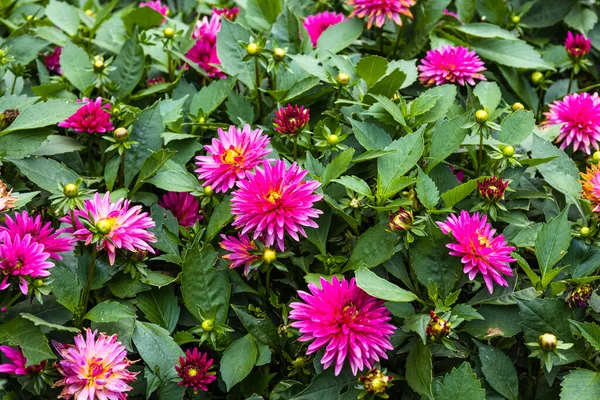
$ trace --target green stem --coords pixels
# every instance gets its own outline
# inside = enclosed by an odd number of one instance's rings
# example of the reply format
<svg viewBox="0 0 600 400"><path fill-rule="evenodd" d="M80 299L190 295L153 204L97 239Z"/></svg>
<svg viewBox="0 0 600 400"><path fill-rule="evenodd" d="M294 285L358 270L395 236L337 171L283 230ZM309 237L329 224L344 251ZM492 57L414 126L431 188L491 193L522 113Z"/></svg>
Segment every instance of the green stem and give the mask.
<svg viewBox="0 0 600 400"><path fill-rule="evenodd" d="M391 54L391 58L394 59L398 48L401 37L402 30L402 26L398 26L398 32L397 36L392 53Z"/></svg>
<svg viewBox="0 0 600 400"><path fill-rule="evenodd" d="M384 30L383 25L380 30L380 52L383 56L384 46Z"/></svg>
<svg viewBox="0 0 600 400"><path fill-rule="evenodd" d="M119 181L123 188L125 187L125 168L126 158L125 151L123 151L121 155L120 169L119 174Z"/></svg>
<svg viewBox="0 0 600 400"><path fill-rule="evenodd" d="M272 90L275 91L277 90L277 71L275 70L273 71L272 80Z"/></svg>
<svg viewBox="0 0 600 400"><path fill-rule="evenodd" d="M96 245L93 245L92 248L91 262L88 268L87 282L81 299L80 304L79 310L81 313L78 318L77 324L75 325L80 326L83 321L83 317L85 316L87 311L87 307L91 290L96 266L97 250Z"/></svg>
<svg viewBox="0 0 600 400"><path fill-rule="evenodd" d="M575 72L574 67L571 71L569 83L568 88L567 94L570 94L575 75Z"/></svg>
<svg viewBox="0 0 600 400"><path fill-rule="evenodd" d="M21 296L21 292L19 290L9 301L5 306L4 304L4 308L7 309L18 300Z"/></svg>
<svg viewBox="0 0 600 400"><path fill-rule="evenodd" d="M294 137L292 140L294 144L293 155L293 160L296 161L297 161L297 137Z"/></svg>
<svg viewBox="0 0 600 400"><path fill-rule="evenodd" d="M479 130L480 138L479 149L478 156L477 175L478 176L480 175L482 162L483 156L483 133L482 129Z"/></svg>
<svg viewBox="0 0 600 400"><path fill-rule="evenodd" d="M257 104L259 117L259 121L262 117L262 97L260 89L260 81L259 64L258 57L255 57L255 74L256 86Z"/></svg>
<svg viewBox="0 0 600 400"><path fill-rule="evenodd" d="M170 49L167 52L167 64L168 68L169 80L170 83L174 81L174 70L173 66L172 57Z"/></svg>
<svg viewBox="0 0 600 400"><path fill-rule="evenodd" d="M75 232L77 229L75 215L74 210L72 210L70 211L70 215L72 223L72 225Z"/></svg>
<svg viewBox="0 0 600 400"><path fill-rule="evenodd" d="M542 115L544 99L544 95L543 90L544 89L540 88L538 105L537 116L538 120L540 120Z"/></svg>
<svg viewBox="0 0 600 400"><path fill-rule="evenodd" d="M14 92L16 85L17 76L15 74L14 77L11 87L11 95L15 94L14 93Z"/></svg>
<svg viewBox="0 0 600 400"><path fill-rule="evenodd" d="M266 309L270 309L270 278L272 269L272 265L269 265L266 272L265 283L265 305Z"/></svg>

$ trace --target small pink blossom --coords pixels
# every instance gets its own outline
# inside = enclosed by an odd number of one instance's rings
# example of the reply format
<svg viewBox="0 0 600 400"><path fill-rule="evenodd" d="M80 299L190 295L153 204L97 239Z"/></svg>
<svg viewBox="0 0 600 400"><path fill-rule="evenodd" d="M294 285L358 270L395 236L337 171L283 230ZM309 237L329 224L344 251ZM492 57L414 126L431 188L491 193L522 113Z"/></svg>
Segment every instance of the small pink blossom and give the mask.
<svg viewBox="0 0 600 400"><path fill-rule="evenodd" d="M44 57L44 62L46 67L49 71L57 74L62 76L62 71L60 63L60 58L62 50L62 47L58 46L53 50L53 52L49 54Z"/></svg>
<svg viewBox="0 0 600 400"><path fill-rule="evenodd" d="M324 31L331 26L335 25L345 20L344 14L327 11L321 13L313 15L308 16L305 20L303 24L314 47L316 47L319 38Z"/></svg>
<svg viewBox="0 0 600 400"><path fill-rule="evenodd" d="M93 101L85 97L82 99L76 101L85 103L85 105L78 110L66 120L58 124L59 127L70 128L78 132L97 133L105 133L114 130L114 127L110 121L111 115L109 111L111 107L109 104L102 105L102 98L98 97Z"/></svg>
<svg viewBox="0 0 600 400"><path fill-rule="evenodd" d="M196 41L190 50L186 54L187 58L200 66L210 77L217 78L222 78L226 76L218 67L220 63L217 53L217 35L221 27L221 16L217 14L213 14L209 20L206 16L198 22L192 36Z"/></svg>
<svg viewBox="0 0 600 400"><path fill-rule="evenodd" d="M201 221L203 218L199 211L199 202L194 196L188 193L169 192L162 197L158 204L162 207L171 212L177 219L180 225L186 227L193 226L197 221Z"/></svg>
<svg viewBox="0 0 600 400"><path fill-rule="evenodd" d="M252 254L251 252L259 250L258 249L254 242L249 239L248 235L244 235L238 234L238 237L232 236L227 236L222 234L221 237L224 240L220 242L221 249L222 248L230 253L223 256L221 258L228 260L230 268L236 268L244 265L244 275L248 276L252 264L260 259L260 255Z"/></svg>
<svg viewBox="0 0 600 400"><path fill-rule="evenodd" d="M455 47L451 46L444 46L439 49L433 49L427 52L426 56L418 67L419 71L419 80L423 85L430 86L434 84L439 85L450 83L457 83L464 86L467 83L471 85L475 85L475 79L482 80L487 80L482 72L486 70L484 64L474 51L470 51L462 46Z"/></svg>
<svg viewBox="0 0 600 400"><path fill-rule="evenodd" d="M9 279L13 277L17 278L21 292L27 296L30 281L37 278L43 278L50 275L50 269L55 265L47 260L51 256L44 250L44 246L35 242L29 234L21 238L18 234L12 236L4 231L0 233L0 274L5 275L0 285L0 290L5 290L10 286Z"/></svg>
<svg viewBox="0 0 600 400"><path fill-rule="evenodd" d="M0 350L8 360L9 362L0 365L0 373L3 373L17 375L39 375L44 369L48 361L43 361L39 364L26 367L27 360L23 353L22 349L19 347L13 348L13 347L2 345L4 346L0 346Z"/></svg>
<svg viewBox="0 0 600 400"><path fill-rule="evenodd" d="M587 38L582 34L575 34L574 36L572 32L569 32L565 41L565 47L568 53L572 58L579 59L585 56L590 52L591 48L591 40Z"/></svg>
<svg viewBox="0 0 600 400"><path fill-rule="evenodd" d="M211 372L210 369L213 363L213 359L207 359L207 353L201 353L196 347L192 351L186 350L185 357L179 357L179 365L174 366L181 381L177 383L181 386L191 387L195 391L208 391L208 385L215 381L217 379L215 372Z"/></svg>
<svg viewBox="0 0 600 400"><path fill-rule="evenodd" d="M385 24L386 18L394 22L398 25L402 25L401 15L404 15L409 18L414 18L409 8L416 4L415 0L350 0L345 4L353 5L354 9L349 17L367 18L369 30L373 24L380 28Z"/></svg>

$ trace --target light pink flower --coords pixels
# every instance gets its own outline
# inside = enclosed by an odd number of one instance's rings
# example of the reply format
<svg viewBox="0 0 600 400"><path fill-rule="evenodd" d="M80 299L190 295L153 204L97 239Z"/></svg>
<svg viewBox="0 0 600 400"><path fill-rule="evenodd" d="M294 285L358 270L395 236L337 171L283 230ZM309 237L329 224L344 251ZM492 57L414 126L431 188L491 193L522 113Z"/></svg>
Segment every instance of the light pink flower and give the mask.
<svg viewBox="0 0 600 400"><path fill-rule="evenodd" d="M302 342L313 341L308 347L306 354L312 354L324 348L324 355L321 361L325 369L335 363L335 375L338 375L347 359L355 376L358 370L369 369L382 358L387 359L386 350L394 350L389 338L396 328L390 324L391 316L383 301L376 299L357 287L354 278L348 282L344 277L341 281L334 275L330 284L325 278L320 279L321 289L314 283L308 283L309 292L297 291L303 302L290 303L292 310L289 315L290 320L294 321L291 326L298 329L302 335L298 340Z"/></svg>
<svg viewBox="0 0 600 400"><path fill-rule="evenodd" d="M419 76L419 80L423 85L430 86L434 84L441 85L448 83L454 83L475 85L475 79L482 80L487 80L481 72L486 70L484 64L474 51L470 51L462 46L455 47L451 46L444 46L440 49L433 49L428 52L425 58L421 60L421 65L417 66L420 72Z"/></svg>
<svg viewBox="0 0 600 400"><path fill-rule="evenodd" d="M217 379L214 372L209 371L213 363L213 359L207 359L207 353L202 353L195 347L193 351L187 350L185 357L179 357L179 365L174 367L182 381L177 383L182 386L190 387L195 391L203 390L204 391L209 391L207 386Z"/></svg>
<svg viewBox="0 0 600 400"><path fill-rule="evenodd" d="M260 129L252 130L250 125L246 125L241 130L232 125L227 131L218 128L218 138L212 138L212 144L204 146L209 155L196 157L196 164L199 168L195 170L199 175L199 179L204 181L203 186L210 186L216 193L225 192L232 188L237 180L245 178L247 172L251 170L264 161L264 157L271 152L267 147L270 142L268 136L262 134Z"/></svg>
<svg viewBox="0 0 600 400"><path fill-rule="evenodd" d="M349 17L355 17L362 18L367 17L369 30L374 23L377 27L381 27L384 25L386 18L393 21L398 25L402 25L401 15L405 15L412 20L413 16L409 8L416 4L415 0L350 0L345 4L353 5L354 9Z"/></svg>
<svg viewBox="0 0 600 400"><path fill-rule="evenodd" d="M70 128L78 132L97 133L104 133L115 129L110 120L111 114L106 110L110 110L110 104L102 105L102 98L98 97L93 101L85 97L82 99L76 101L87 103L66 120L58 124L59 127Z"/></svg>
<svg viewBox="0 0 600 400"><path fill-rule="evenodd" d="M574 36L572 32L569 32L565 41L565 47L569 55L573 58L578 59L583 57L588 54L591 49L591 40L587 38L582 34L575 34Z"/></svg>
<svg viewBox="0 0 600 400"><path fill-rule="evenodd" d="M14 213L14 218L6 215L5 226L0 226L0 232L5 232L13 238L18 235L23 238L28 234L32 237L32 240L42 245L44 252L49 253L50 257L59 260L63 259L58 253L70 251L73 249L74 245L72 237L60 237L59 233L55 232L50 222L43 224L40 214L34 218L28 215L27 210L19 213Z"/></svg>
<svg viewBox="0 0 600 400"><path fill-rule="evenodd" d="M321 184L316 180L303 181L309 171L303 170L294 162L288 169L283 161L277 160L274 165L265 162L262 167L257 167L254 173L247 173L247 180L239 180L237 184L238 189L233 192L231 212L236 216L232 226L239 228L243 234L253 231L253 239L263 238L266 246L270 247L276 242L279 249L284 250L284 237L287 232L296 242L300 240L299 235L307 237L303 227L311 227L315 228L319 226L312 220L322 214L321 210L313 208L314 203L320 201L323 195L313 193Z"/></svg>
<svg viewBox="0 0 600 400"><path fill-rule="evenodd" d="M127 352L125 348L117 339L117 335L107 336L102 332L96 339L97 331L92 332L88 327L85 339L80 332L74 339L75 345L52 342L62 359L56 363L56 369L64 378L56 382L55 386L64 388L58 398L81 400L126 400L128 391L132 389L127 383L135 380L137 374L126 369L133 363L127 357Z"/></svg>
<svg viewBox="0 0 600 400"><path fill-rule="evenodd" d="M54 265L46 260L51 256L44 250L44 246L35 242L29 234L21 238L18 234L11 237L7 232L0 232L0 274L5 275L0 285L0 290L5 290L10 286L9 279L12 275L18 279L21 292L26 295L28 291L29 280L46 277L50 275L50 270Z"/></svg>
<svg viewBox="0 0 600 400"><path fill-rule="evenodd" d="M561 132L556 141L560 143L560 148L563 149L573 143L573 151L580 149L590 155L590 144L597 150L599 149L598 140L600 140L600 100L597 92L592 95L588 93L573 93L549 105L549 112L545 113L548 124L563 124L561 128Z"/></svg>
<svg viewBox="0 0 600 400"><path fill-rule="evenodd" d="M463 210L458 217L452 213L445 222L436 222L444 234L451 234L457 242L446 245L451 250L449 255L460 257L464 267L464 273L467 273L470 280L474 279L478 273L481 273L489 292L493 294L494 283L503 286L509 286L503 275L514 276L509 263L516 261L509 255L515 248L508 245L502 233L495 236L496 232L487 221L487 216L476 213L471 216L467 211Z"/></svg>
<svg viewBox="0 0 600 400"><path fill-rule="evenodd" d="M97 192L92 199L85 201L83 207L74 212L76 231L73 227L73 222L70 215L63 216L60 220L69 226L58 231L70 233L79 241L84 241L86 245L94 243L98 250L107 249L110 265L114 264L117 249L125 249L132 252L141 251L155 252L149 243L156 242L155 235L147 230L154 227L155 223L146 212L141 212L141 206L130 207L129 200L120 199L115 203L111 203L108 191L103 197Z"/></svg>
<svg viewBox="0 0 600 400"><path fill-rule="evenodd" d="M331 26L335 25L345 20L344 14L327 11L306 17L304 22L304 26L314 47L316 47L319 38L324 31Z"/></svg>
<svg viewBox="0 0 600 400"><path fill-rule="evenodd" d="M44 57L44 62L46 67L49 71L57 74L62 76L62 72L60 64L60 56L62 51L62 47L56 46L52 53L48 54Z"/></svg>
<svg viewBox="0 0 600 400"><path fill-rule="evenodd" d="M203 217L200 213L198 200L192 195L188 193L169 192L162 197L158 204L159 205L172 213L177 219L180 225L186 227L193 226L195 222L203 219Z"/></svg>
<svg viewBox="0 0 600 400"><path fill-rule="evenodd" d="M149 1L140 3L140 7L142 7L146 6L151 8L158 12L165 17L168 16L169 14L169 9L167 5L166 4L162 4L161 0L151 0ZM166 22L166 18L162 20L162 22Z"/></svg>
<svg viewBox="0 0 600 400"><path fill-rule="evenodd" d="M222 78L227 76L217 67L220 63L217 52L217 35L221 27L221 16L217 14L213 14L209 20L206 16L200 21L198 21L196 28L193 33L192 37L197 40L191 49L186 53L186 57L200 66L210 77L217 78Z"/></svg>
<svg viewBox="0 0 600 400"><path fill-rule="evenodd" d="M20 347L13 348L13 347L2 345L0 349L9 362L0 365L0 373L3 373L17 375L39 375L44 369L47 363L45 360L39 364L26 367L27 360Z"/></svg>
<svg viewBox="0 0 600 400"><path fill-rule="evenodd" d="M252 251L256 251L258 249L254 242L249 239L248 235L244 235L238 234L238 237L232 236L227 236L222 234L221 237L223 240L220 244L221 248L231 253L223 256L221 258L228 260L230 268L236 268L243 265L244 267L244 275L246 276L249 274L251 265L260 259L260 255L251 254Z"/></svg>

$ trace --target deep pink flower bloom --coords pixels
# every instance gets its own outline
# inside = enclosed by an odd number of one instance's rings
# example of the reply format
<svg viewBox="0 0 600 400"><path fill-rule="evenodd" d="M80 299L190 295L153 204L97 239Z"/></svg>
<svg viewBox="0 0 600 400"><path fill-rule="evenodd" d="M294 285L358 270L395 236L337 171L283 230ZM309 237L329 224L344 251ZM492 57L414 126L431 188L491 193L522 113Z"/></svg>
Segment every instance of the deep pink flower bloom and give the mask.
<svg viewBox="0 0 600 400"><path fill-rule="evenodd" d="M38 375L42 372L48 361L43 361L39 364L26 367L27 360L20 347L13 348L13 347L2 345L0 349L5 356L9 361L8 363L0 364L0 373L4 373L16 375Z"/></svg>
<svg viewBox="0 0 600 400"><path fill-rule="evenodd" d="M193 351L187 350L185 357L179 357L179 366L174 367L182 381L177 383L182 386L190 387L195 391L201 390L208 391L208 385L217 379L214 372L209 371L213 363L213 359L207 359L207 353L202 353L195 347Z"/></svg>
<svg viewBox="0 0 600 400"><path fill-rule="evenodd" d="M72 234L77 240L82 241L87 245L93 242L95 235L100 237L95 244L98 250L107 249L110 265L114 264L117 249L123 248L132 252L141 251L155 252L149 243L156 242L155 235L148 230L156 225L147 212L141 212L141 206L130 207L129 200L120 199L115 203L111 203L108 191L103 197L97 192L92 199L86 201L81 209L74 211L76 231L73 227L73 222L70 215L63 216L60 221L67 223L69 227L58 230ZM82 221L86 222L85 226Z"/></svg>
<svg viewBox="0 0 600 400"><path fill-rule="evenodd" d="M165 80L162 76L158 76L154 78L148 78L147 81L148 86L153 86L165 82Z"/></svg>
<svg viewBox="0 0 600 400"><path fill-rule="evenodd" d="M6 232L13 238L18 235L23 238L27 234L31 235L32 240L42 245L44 252L49 253L50 257L59 260L63 259L58 253L70 251L73 249L74 245L72 237L60 237L59 233L55 232L50 222L43 224L40 214L34 218L28 215L27 210L19 213L14 213L14 218L7 215L5 222L6 227L0 225L0 232Z"/></svg>
<svg viewBox="0 0 600 400"><path fill-rule="evenodd" d="M509 263L516 261L509 255L515 248L508 245L502 234L495 236L496 231L487 221L487 216L476 213L471 216L467 211L463 210L458 217L452 213L445 222L436 222L444 234L451 234L458 243L451 243L447 245L450 250L450 255L460 257L464 267L464 273L467 273L470 280L474 279L478 272L482 275L489 292L493 293L494 283L503 286L509 286L503 275L514 276Z"/></svg>
<svg viewBox="0 0 600 400"><path fill-rule="evenodd" d="M0 232L0 273L5 276L0 284L0 290L4 290L11 285L8 281L11 276L18 277L21 292L26 295L28 292L28 279L42 278L50 275L50 270L54 265L46 260L51 256L44 250L44 246L35 242L29 234L21 238L18 234L11 237L7 232Z"/></svg>
<svg viewBox="0 0 600 400"><path fill-rule="evenodd" d="M169 15L169 9L167 5L166 4L162 4L161 0L151 0L149 1L140 3L140 7L142 7L146 6L151 8L158 12L165 17ZM166 18L164 18L162 22L166 21Z"/></svg>
<svg viewBox="0 0 600 400"><path fill-rule="evenodd" d="M194 225L196 221L200 221L203 217L200 213L198 200L192 195L188 193L169 192L162 197L158 204L159 205L172 213L177 218L180 225L186 227Z"/></svg>
<svg viewBox="0 0 600 400"><path fill-rule="evenodd" d="M314 180L303 181L309 171L303 170L294 162L288 169L282 160L277 160L274 165L265 162L262 167L257 167L254 173L247 173L247 180L238 180L237 185L238 189L233 192L231 213L235 215L233 226L242 230L242 234L254 231L253 239L263 238L266 246L270 247L276 242L279 249L284 250L284 238L285 232L295 240L299 241L299 235L307 237L303 227L319 227L312 219L322 214L321 210L313 208L313 204L321 200L323 196L313 192L320 186L320 182Z"/></svg>
<svg viewBox="0 0 600 400"><path fill-rule="evenodd" d="M236 7L232 7L234 8L223 8L221 9L217 8L213 8L212 10L212 14L221 16L231 21L235 21L240 12L240 8Z"/></svg>
<svg viewBox="0 0 600 400"><path fill-rule="evenodd" d="M298 340L302 342L314 340L309 346L306 353L311 354L323 348L325 352L321 362L325 369L335 363L335 376L339 374L347 358L354 375L365 368L369 369L382 358L387 359L386 350L394 350L389 339L396 328L389 323L392 318L383 301L376 299L357 287L354 278L348 282L344 277L340 282L335 275L330 283L325 278L320 279L321 289L314 283L308 283L309 293L298 290L298 294L304 302L296 302L289 304L292 309L288 317L294 321L291 326L298 329L302 335Z"/></svg>
<svg viewBox="0 0 600 400"><path fill-rule="evenodd" d="M53 52L49 54L44 57L44 62L46 67L49 71L57 74L62 76L62 72L60 64L60 56L62 51L62 47L58 46L53 50Z"/></svg>
<svg viewBox="0 0 600 400"><path fill-rule="evenodd" d="M454 83L475 85L475 79L482 80L487 80L481 72L486 70L484 64L474 51L470 51L462 46L455 47L451 46L444 46L440 49L433 49L428 52L425 58L421 60L421 64L418 68L420 72L419 77L420 82L426 86L430 86L434 84L441 85L448 83Z"/></svg>
<svg viewBox="0 0 600 400"><path fill-rule="evenodd" d="M87 103L66 120L58 124L59 127L70 128L78 132L97 133L104 133L115 129L110 120L111 115L109 111L111 106L108 104L102 105L102 98L98 97L93 101L85 97L82 99L76 101Z"/></svg>
<svg viewBox="0 0 600 400"><path fill-rule="evenodd" d="M344 14L327 11L306 17L304 22L304 26L314 47L316 47L319 38L324 31L331 26L335 25L345 20Z"/></svg>
<svg viewBox="0 0 600 400"><path fill-rule="evenodd" d="M455 176L458 181L462 183L465 177L464 171L460 170L456 171L454 167L452 165L448 165L449 168Z"/></svg>
<svg viewBox="0 0 600 400"><path fill-rule="evenodd" d="M288 106L280 108L276 113L274 120L275 131L284 134L294 135L301 132L308 123L310 118L309 109L303 107L305 106L298 107L298 105L293 106L289 103Z"/></svg>
<svg viewBox="0 0 600 400"><path fill-rule="evenodd" d="M592 95L588 93L573 93L549 105L549 112L545 113L548 124L563 124L561 128L561 132L556 141L561 143L560 148L563 149L573 143L573 152L581 148L585 153L590 154L590 144L597 150L599 149L598 140L600 140L600 100L597 92Z"/></svg>
<svg viewBox="0 0 600 400"><path fill-rule="evenodd" d="M495 203L503 199L505 191L509 184L509 180L504 180L501 178L494 176L490 178L484 178L483 181L477 181L477 186L482 197L488 202Z"/></svg>
<svg viewBox="0 0 600 400"><path fill-rule="evenodd" d="M74 339L75 345L52 342L62 359L56 363L56 369L64 378L56 382L55 386L59 387L64 386L58 398L81 400L126 400L128 391L132 389L127 383L135 380L137 374L126 369L133 363L127 357L127 350L117 339L117 335L107 336L102 332L96 339L97 331L92 332L88 327L85 339L80 332Z"/></svg>
<svg viewBox="0 0 600 400"><path fill-rule="evenodd" d="M193 34L193 38L197 39L193 47L186 53L186 57L200 66L210 77L217 78L222 78L226 76L216 65L221 64L217 54L217 35L221 27L221 16L217 14L213 14L209 20L206 16L198 22Z"/></svg>
<svg viewBox="0 0 600 400"><path fill-rule="evenodd" d="M574 36L572 32L569 32L565 41L565 47L569 55L573 58L578 59L583 57L588 54L591 49L591 40L587 38L582 34L575 34Z"/></svg>
<svg viewBox="0 0 600 400"><path fill-rule="evenodd" d="M210 186L216 193L225 192L232 188L237 180L245 178L247 172L251 170L264 161L264 157L271 152L267 147L270 142L268 136L262 134L260 129L252 130L250 125L246 125L241 130L232 125L227 131L218 128L218 138L212 138L212 144L204 146L209 155L196 157L196 164L199 168L195 170L199 175L199 179L204 181L203 186Z"/></svg>
<svg viewBox="0 0 600 400"><path fill-rule="evenodd" d="M250 271L250 266L261 258L261 255L250 254L253 251L259 250L258 249L254 242L249 239L248 235L238 234L238 237L232 236L227 236L222 234L221 237L223 240L220 244L221 248L231 253L223 256L221 258L228 260L230 268L236 268L243 265L244 267L244 275L247 276Z"/></svg>
<svg viewBox="0 0 600 400"><path fill-rule="evenodd" d="M377 27L381 27L384 25L386 18L392 20L398 25L402 25L401 15L404 15L412 19L413 16L409 8L416 4L415 0L350 0L345 4L353 5L354 9L349 17L355 17L362 18L367 17L369 30L374 23Z"/></svg>

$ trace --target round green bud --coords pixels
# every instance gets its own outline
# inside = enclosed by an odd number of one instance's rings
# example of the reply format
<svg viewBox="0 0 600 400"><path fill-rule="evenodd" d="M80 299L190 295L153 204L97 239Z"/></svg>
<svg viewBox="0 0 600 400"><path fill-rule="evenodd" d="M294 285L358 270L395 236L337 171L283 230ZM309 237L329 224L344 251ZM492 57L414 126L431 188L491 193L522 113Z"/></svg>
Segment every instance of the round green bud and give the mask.
<svg viewBox="0 0 600 400"><path fill-rule="evenodd" d="M346 73L342 72L337 75L336 80L340 85L346 85L348 84L350 80L350 76Z"/></svg>
<svg viewBox="0 0 600 400"><path fill-rule="evenodd" d="M537 71L531 74L531 79L533 83L537 85L543 81L544 77L544 76L541 72Z"/></svg>
<svg viewBox="0 0 600 400"><path fill-rule="evenodd" d="M127 129L123 127L118 127L120 128L115 129L113 133L113 138L118 141L122 141L126 140L129 136L129 133Z"/></svg>
<svg viewBox="0 0 600 400"><path fill-rule="evenodd" d="M282 61L285 57L286 55L286 51L282 48L275 48L273 51L273 58L278 61Z"/></svg>
<svg viewBox="0 0 600 400"><path fill-rule="evenodd" d="M78 194L78 187L74 184L70 183L64 186L63 193L64 195L69 198L73 198L77 196Z"/></svg>
<svg viewBox="0 0 600 400"><path fill-rule="evenodd" d="M277 260L277 255L276 251L268 248L266 248L263 253L262 258L265 263L270 264Z"/></svg>
<svg viewBox="0 0 600 400"><path fill-rule="evenodd" d="M205 186L204 185L203 192L204 190L204 195L208 197L212 197L215 194L211 186L209 185Z"/></svg>
<svg viewBox="0 0 600 400"><path fill-rule="evenodd" d="M100 58L96 58L93 63L93 67L95 72L100 72L104 70L105 69L105 65L103 60Z"/></svg>
<svg viewBox="0 0 600 400"><path fill-rule="evenodd" d="M595 151L597 152L594 152L592 156L592 160L596 163L600 162L600 151Z"/></svg>
<svg viewBox="0 0 600 400"><path fill-rule="evenodd" d="M525 108L523 104L519 102L517 102L512 105L512 109L513 111L524 110Z"/></svg>
<svg viewBox="0 0 600 400"><path fill-rule="evenodd" d="M175 35L175 30L172 28L168 27L163 30L163 34L165 38L170 39L174 37Z"/></svg>
<svg viewBox="0 0 600 400"><path fill-rule="evenodd" d="M203 330L209 332L213 331L214 329L214 320L210 319L207 319L203 321L201 325Z"/></svg>
<svg viewBox="0 0 600 400"><path fill-rule="evenodd" d="M543 350L548 351L552 351L556 349L558 343L557 338L554 334L549 333L545 333L545 334L539 336L538 341L538 343Z"/></svg>
<svg viewBox="0 0 600 400"><path fill-rule="evenodd" d="M485 123L488 119L489 116L487 111L483 110L478 110L475 114L476 123L477 122L481 124Z"/></svg>
<svg viewBox="0 0 600 400"><path fill-rule="evenodd" d="M580 230L580 235L583 237L588 237L591 233L591 231L589 227L581 227Z"/></svg>
<svg viewBox="0 0 600 400"><path fill-rule="evenodd" d="M521 18L521 17L517 15L513 15L511 18L511 20L514 24L518 24L520 22Z"/></svg>
<svg viewBox="0 0 600 400"><path fill-rule="evenodd" d="M260 54L261 48L255 43L250 43L247 47L246 49L248 54L251 56L256 56L256 55Z"/></svg>
<svg viewBox="0 0 600 400"><path fill-rule="evenodd" d="M503 150L503 155L506 157L511 157L514 155L515 151L514 147L512 146L506 146Z"/></svg>
<svg viewBox="0 0 600 400"><path fill-rule="evenodd" d="M328 143L333 146L339 143L339 136L335 134L332 134L327 137L327 139Z"/></svg>

